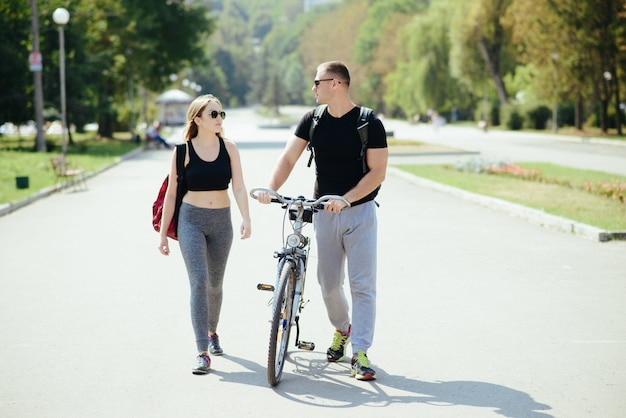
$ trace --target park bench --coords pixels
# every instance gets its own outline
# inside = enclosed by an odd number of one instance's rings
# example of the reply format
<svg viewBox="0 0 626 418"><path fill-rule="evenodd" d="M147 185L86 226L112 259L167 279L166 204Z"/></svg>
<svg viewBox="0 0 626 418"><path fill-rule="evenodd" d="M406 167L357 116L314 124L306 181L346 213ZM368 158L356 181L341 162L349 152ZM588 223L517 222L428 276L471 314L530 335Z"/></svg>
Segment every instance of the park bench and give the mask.
<svg viewBox="0 0 626 418"><path fill-rule="evenodd" d="M50 159L52 167L56 177L57 187L64 187L66 184L72 187L76 190L80 188L85 189L86 187L84 170L77 168L72 168L65 158L65 155L61 154L61 155L54 157Z"/></svg>

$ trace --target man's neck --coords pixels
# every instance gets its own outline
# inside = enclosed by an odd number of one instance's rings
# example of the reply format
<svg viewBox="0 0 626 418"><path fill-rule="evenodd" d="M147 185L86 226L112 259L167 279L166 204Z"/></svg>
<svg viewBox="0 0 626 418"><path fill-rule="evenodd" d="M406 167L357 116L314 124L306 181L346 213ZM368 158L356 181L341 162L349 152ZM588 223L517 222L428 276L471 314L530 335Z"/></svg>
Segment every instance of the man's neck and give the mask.
<svg viewBox="0 0 626 418"><path fill-rule="evenodd" d="M356 105L351 101L349 97L343 100L335 101L328 103L327 111L330 115L335 118L340 118L352 110Z"/></svg>

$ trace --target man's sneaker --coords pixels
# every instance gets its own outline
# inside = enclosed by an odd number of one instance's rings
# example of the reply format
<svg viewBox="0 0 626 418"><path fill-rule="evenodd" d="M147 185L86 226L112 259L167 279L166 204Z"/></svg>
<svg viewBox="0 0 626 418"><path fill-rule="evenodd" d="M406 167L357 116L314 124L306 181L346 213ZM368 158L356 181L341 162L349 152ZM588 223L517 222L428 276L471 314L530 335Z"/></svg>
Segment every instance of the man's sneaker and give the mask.
<svg viewBox="0 0 626 418"><path fill-rule="evenodd" d="M358 380L362 380L367 381L376 379L376 373L370 366L369 361L365 352L359 350L356 356L353 356L351 362L351 375Z"/></svg>
<svg viewBox="0 0 626 418"><path fill-rule="evenodd" d="M218 334L214 334L209 336L209 351L211 355L220 356L223 354L223 350L220 345L219 340Z"/></svg>
<svg viewBox="0 0 626 418"><path fill-rule="evenodd" d="M337 329L334 334L333 339L331 346L327 351L327 358L328 362L342 362L345 358L345 347L349 344L350 340L350 327L348 332L344 334Z"/></svg>
<svg viewBox="0 0 626 418"><path fill-rule="evenodd" d="M196 365L192 368L192 373L198 375L203 375L208 373L210 368L211 362L210 358L207 353L200 353L197 357L196 361Z"/></svg>

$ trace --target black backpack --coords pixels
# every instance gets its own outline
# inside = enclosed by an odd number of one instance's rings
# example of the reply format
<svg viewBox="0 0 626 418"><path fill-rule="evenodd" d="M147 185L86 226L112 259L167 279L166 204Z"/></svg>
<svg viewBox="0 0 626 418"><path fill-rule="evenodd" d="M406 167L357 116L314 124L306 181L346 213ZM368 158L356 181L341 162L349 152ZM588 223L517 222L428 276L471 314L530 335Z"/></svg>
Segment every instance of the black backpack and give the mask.
<svg viewBox="0 0 626 418"><path fill-rule="evenodd" d="M368 141L368 131L369 119L373 112L372 109L362 106L360 110L359 118L357 121L357 130L361 140L362 146L359 159L362 160L363 168L363 173L367 173L367 167L365 159L365 155ZM307 167L310 167L314 157L313 142L313 136L316 127L327 108L327 104L321 104L315 109L309 133L309 142L306 148L311 152Z"/></svg>

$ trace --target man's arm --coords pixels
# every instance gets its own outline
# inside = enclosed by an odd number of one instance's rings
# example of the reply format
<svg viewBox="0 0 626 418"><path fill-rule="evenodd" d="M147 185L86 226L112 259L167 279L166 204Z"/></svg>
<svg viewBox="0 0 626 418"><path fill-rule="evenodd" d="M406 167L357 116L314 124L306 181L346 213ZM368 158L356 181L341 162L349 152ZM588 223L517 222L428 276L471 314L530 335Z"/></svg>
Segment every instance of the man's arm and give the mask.
<svg viewBox="0 0 626 418"><path fill-rule="evenodd" d="M307 141L294 135L290 138L276 164L268 185L268 188L277 191L285 183L302 153L306 149ZM257 198L261 203L268 204L271 202L271 198L269 194L265 192L257 193Z"/></svg>
<svg viewBox="0 0 626 418"><path fill-rule="evenodd" d="M290 138L277 162L271 177L268 187L276 191L285 183L299 158L304 150L306 149L307 141L294 135Z"/></svg>
<svg viewBox="0 0 626 418"><path fill-rule="evenodd" d="M388 158L388 148L368 148L366 152L366 159L369 171L357 184L357 185L342 196L349 202L353 203L365 197L377 188L385 180ZM325 211L338 213L346 206L341 200L332 200L325 207Z"/></svg>

